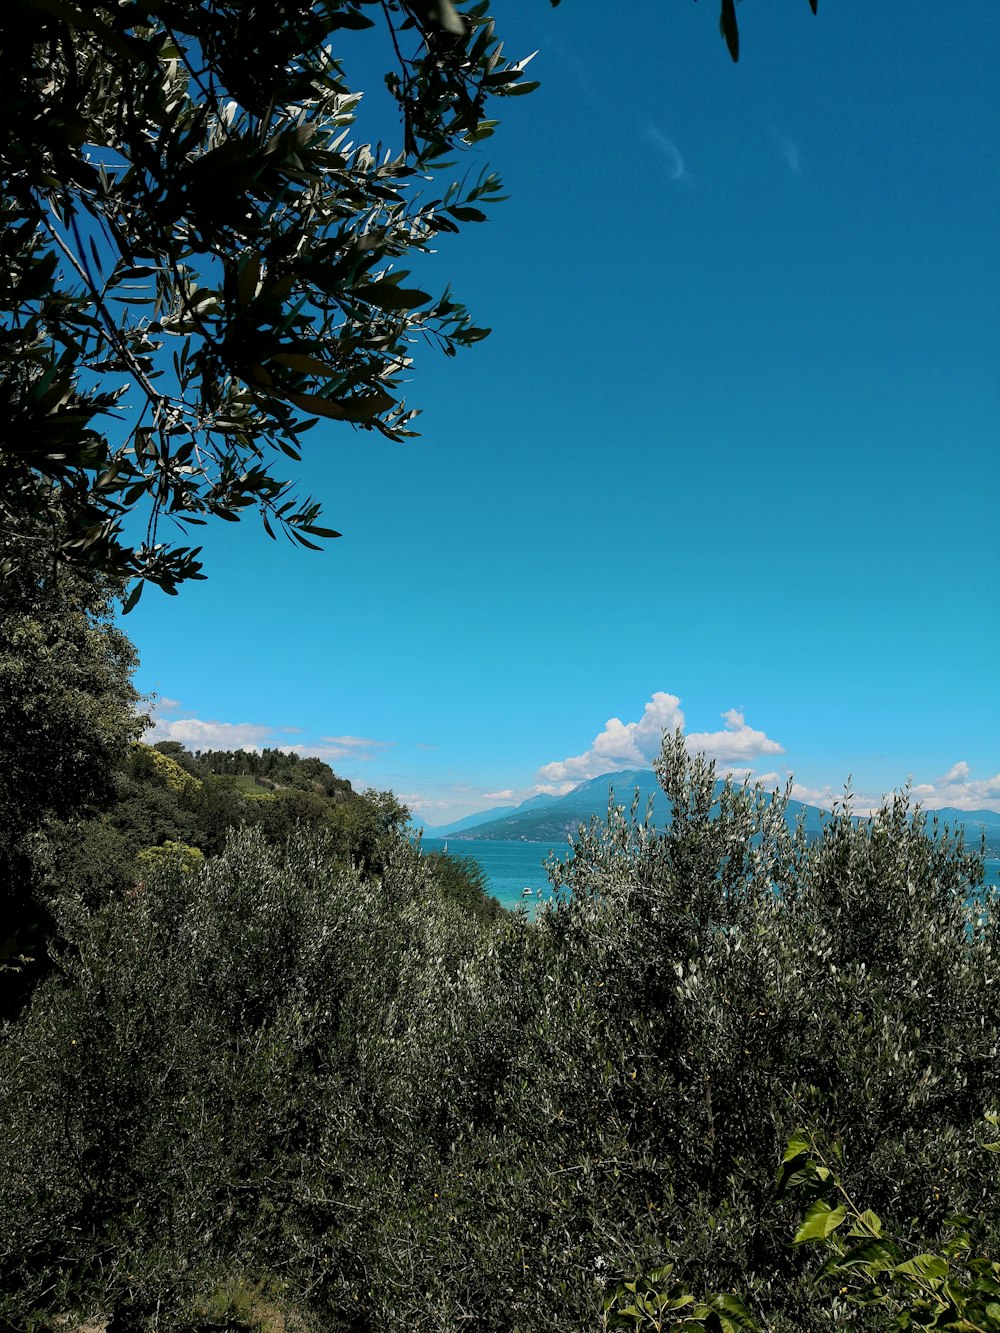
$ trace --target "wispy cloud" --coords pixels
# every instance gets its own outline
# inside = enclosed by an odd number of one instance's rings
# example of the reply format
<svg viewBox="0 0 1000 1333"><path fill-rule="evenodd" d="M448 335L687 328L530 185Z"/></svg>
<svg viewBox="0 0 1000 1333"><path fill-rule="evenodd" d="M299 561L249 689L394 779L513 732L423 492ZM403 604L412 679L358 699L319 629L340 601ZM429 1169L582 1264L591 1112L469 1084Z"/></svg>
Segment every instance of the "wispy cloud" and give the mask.
<svg viewBox="0 0 1000 1333"><path fill-rule="evenodd" d="M288 736L305 734L301 728L289 725L274 726L248 722L235 723L189 717L162 717L159 712L167 706L172 713L182 706L177 701L160 699L153 711L153 724L145 735L149 743L165 740L178 741L193 750L258 750L269 747L304 757L315 756L331 763L344 760L352 762L372 762L380 752L393 746L394 742L354 736L325 736L318 739L289 743Z"/></svg>
<svg viewBox="0 0 1000 1333"><path fill-rule="evenodd" d="M665 692L655 692L645 706L642 717L632 722L622 722L618 717L610 718L586 751L579 755L541 766L537 774L538 790L552 791L553 784L573 784L622 767L647 767L659 755L663 733L686 727L679 697ZM720 731L687 734L686 740L689 750L716 760L723 769L743 776L753 773L752 760L766 754L783 754L784 748L764 733L747 725L742 710L730 709L723 713L724 728Z"/></svg>
<svg viewBox="0 0 1000 1333"><path fill-rule="evenodd" d="M396 743L391 741L382 741L348 735L343 736L326 736L322 738L323 742L340 748L348 752L357 749L375 749L390 748Z"/></svg>
<svg viewBox="0 0 1000 1333"><path fill-rule="evenodd" d="M677 183L691 180L686 170L684 159L676 143L653 123L649 121L643 129L643 137L653 148L664 167L668 178L672 182Z"/></svg>
<svg viewBox="0 0 1000 1333"><path fill-rule="evenodd" d="M780 155L788 169L794 174L798 174L801 169L801 152L798 144L785 133L772 127L771 134Z"/></svg>
<svg viewBox="0 0 1000 1333"><path fill-rule="evenodd" d="M406 806L414 813L423 817L433 814L438 814L450 810L451 806L448 800L428 798L419 793L408 793L404 792L397 795L400 803Z"/></svg>

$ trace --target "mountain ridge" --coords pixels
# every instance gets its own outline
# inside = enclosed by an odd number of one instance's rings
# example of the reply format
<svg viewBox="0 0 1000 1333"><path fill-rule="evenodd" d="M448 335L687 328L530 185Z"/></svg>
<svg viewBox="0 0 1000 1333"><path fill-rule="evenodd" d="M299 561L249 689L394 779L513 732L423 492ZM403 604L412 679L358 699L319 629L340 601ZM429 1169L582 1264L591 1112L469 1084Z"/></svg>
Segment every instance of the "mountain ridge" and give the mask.
<svg viewBox="0 0 1000 1333"><path fill-rule="evenodd" d="M543 842L555 840L562 841L594 817L603 818L607 813L610 788L617 803L629 807L638 789L640 814L644 815L647 802L652 797L654 822L662 827L669 823L670 814L667 801L652 769L626 769L611 772L586 780L561 797L535 796L513 807L496 807L470 815L438 829L425 828L427 836L453 838L459 841L491 840ZM987 810L965 811L950 807L926 813L952 828L962 824L971 843L983 829L990 847L1000 842L1000 812ZM820 836L824 819L830 813L820 807L792 799L788 803L786 818L792 828L801 816L808 837ZM717 790L724 784L719 780Z"/></svg>

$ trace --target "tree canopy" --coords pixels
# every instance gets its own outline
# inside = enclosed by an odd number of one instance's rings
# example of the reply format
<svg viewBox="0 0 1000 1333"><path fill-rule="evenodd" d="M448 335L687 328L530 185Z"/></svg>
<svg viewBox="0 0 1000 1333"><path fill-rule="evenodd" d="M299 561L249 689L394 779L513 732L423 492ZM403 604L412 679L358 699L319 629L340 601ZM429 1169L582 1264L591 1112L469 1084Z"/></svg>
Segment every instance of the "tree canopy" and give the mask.
<svg viewBox="0 0 1000 1333"><path fill-rule="evenodd" d="M15 0L0 13L0 97L6 129L0 152L0 231L5 277L0 288L0 518L45 513L65 524L64 556L174 591L180 580L200 576L199 548L167 539L165 517L187 526L259 510L266 528L306 545L337 533L318 525L319 506L274 472L275 460L299 459L301 436L322 417L401 439L414 432L401 387L415 341L426 339L451 354L485 335L449 291L434 297L414 286L401 262L463 224L482 220L501 188L494 174L422 194L450 154L491 134L487 98L527 92L523 62L507 61L484 3L459 13L448 0L278 0L265 7L220 0ZM351 88L340 54L345 39L378 24L385 38L386 84L399 109L401 143L393 149L361 141L354 128L360 94Z"/></svg>
<svg viewBox="0 0 1000 1333"><path fill-rule="evenodd" d="M60 537L39 520L8 525L0 534L0 566L5 572L0 608L0 831L0 1010L32 980L44 955L51 919L46 869L50 856L50 836L56 824L96 815L114 799L116 771L145 722L131 676L137 659L133 646L113 622L113 598L120 590L104 577L65 567L55 559Z"/></svg>
<svg viewBox="0 0 1000 1333"><path fill-rule="evenodd" d="M457 8L448 0L277 0L266 6L219 0L11 0L0 13L0 103L6 129L0 149L0 409L0 521L41 514L65 533L61 557L136 581L130 604L147 580L172 593L184 579L201 577L200 547L186 544L185 527L260 512L265 528L307 546L340 534L319 524L319 504L297 494L286 473L300 457L303 435L322 418L401 439L413 434L414 411L401 393L415 343L425 340L452 354L487 334L450 290L434 296L415 285L405 264L443 234L485 219L484 207L500 198L500 178L486 170L474 182L452 180L450 157L493 133L488 99L527 93L526 60L507 59L484 0ZM398 110L399 142L391 148L364 139L343 50L371 27L381 35L386 87ZM733 59L740 53L734 0L721 0L720 26Z"/></svg>

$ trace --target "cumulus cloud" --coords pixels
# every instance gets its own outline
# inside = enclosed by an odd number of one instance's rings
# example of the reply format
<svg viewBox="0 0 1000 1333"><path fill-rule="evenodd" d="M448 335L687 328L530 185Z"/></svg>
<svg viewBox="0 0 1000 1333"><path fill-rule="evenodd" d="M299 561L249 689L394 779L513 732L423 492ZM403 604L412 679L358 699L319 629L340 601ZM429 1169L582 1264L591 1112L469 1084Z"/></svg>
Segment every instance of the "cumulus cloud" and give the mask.
<svg viewBox="0 0 1000 1333"><path fill-rule="evenodd" d="M841 801L844 795L843 789L836 791L828 784L821 787L811 787L802 783L793 782L791 792L792 798L803 803L820 807L821 809L830 810L835 802Z"/></svg>
<svg viewBox="0 0 1000 1333"><path fill-rule="evenodd" d="M617 717L609 718L603 729L584 753L542 766L538 771L537 777L539 784L574 784L616 769L626 767L647 767L659 752L663 731L672 731L685 725L679 697L663 692L655 692L646 706L639 721L624 723Z"/></svg>
<svg viewBox="0 0 1000 1333"><path fill-rule="evenodd" d="M970 765L964 761L958 761L947 772L928 783L914 784L913 793L925 808L930 810L948 807L969 811L980 809L1000 810L1000 773L980 778L973 777Z"/></svg>
<svg viewBox="0 0 1000 1333"><path fill-rule="evenodd" d="M745 767L749 761L765 754L784 754L784 747L761 732L746 725L743 711L732 709L721 714L725 725L722 731L688 734L686 738L688 749L694 753L704 753L707 758L716 760L721 767L731 768L742 763Z"/></svg>
<svg viewBox="0 0 1000 1333"><path fill-rule="evenodd" d="M663 733L685 728L685 720L679 697L665 692L655 692L645 706L642 717L636 721L626 723L615 717L608 720L603 729L584 753L542 766L537 772L538 790L559 794L554 788L563 783L562 792L577 783L623 767L648 767L659 754ZM741 777L753 773L752 761L763 754L784 754L783 747L764 733L748 726L741 710L731 709L721 715L725 725L721 731L687 734L688 749L716 760L727 771L737 771Z"/></svg>
<svg viewBox="0 0 1000 1333"><path fill-rule="evenodd" d="M526 791L524 800L529 795L544 794L557 797L565 795L579 783L575 780L568 780L557 783L537 783Z"/></svg>
<svg viewBox="0 0 1000 1333"><path fill-rule="evenodd" d="M265 745L271 733L271 728L253 723L229 723L203 720L192 717L175 719L158 718L146 735L148 743L169 740L177 741L194 750L216 749L229 750L258 749Z"/></svg>

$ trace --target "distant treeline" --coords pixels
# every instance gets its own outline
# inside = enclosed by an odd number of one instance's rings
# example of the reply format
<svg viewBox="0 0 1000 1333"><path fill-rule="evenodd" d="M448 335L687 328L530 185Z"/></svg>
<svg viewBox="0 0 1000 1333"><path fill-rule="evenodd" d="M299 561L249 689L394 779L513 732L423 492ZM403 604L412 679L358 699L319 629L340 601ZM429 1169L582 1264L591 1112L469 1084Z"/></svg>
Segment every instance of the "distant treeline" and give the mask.
<svg viewBox="0 0 1000 1333"><path fill-rule="evenodd" d="M261 777L276 785L300 790L315 791L330 797L348 798L352 793L351 783L346 779L337 776L328 763L316 757L302 757L296 753L274 748L265 748L261 751L245 750L197 750L189 753L181 743L174 741L156 742L155 749L175 759L189 772L198 777L216 775Z"/></svg>

